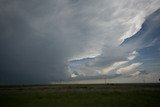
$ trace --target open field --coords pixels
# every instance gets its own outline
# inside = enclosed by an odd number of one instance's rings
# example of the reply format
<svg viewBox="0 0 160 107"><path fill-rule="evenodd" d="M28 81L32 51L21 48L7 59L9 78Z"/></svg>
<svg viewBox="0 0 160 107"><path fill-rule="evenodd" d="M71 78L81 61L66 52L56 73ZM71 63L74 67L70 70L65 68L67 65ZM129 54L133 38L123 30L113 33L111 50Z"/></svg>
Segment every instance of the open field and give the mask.
<svg viewBox="0 0 160 107"><path fill-rule="evenodd" d="M16 85L12 86L6 85L0 86L0 107L108 107L118 107L116 106L122 107L120 106L129 107L159 107L160 105L160 84L87 84L84 85L80 84L74 84L70 85L64 84L60 84L58 85Z"/></svg>

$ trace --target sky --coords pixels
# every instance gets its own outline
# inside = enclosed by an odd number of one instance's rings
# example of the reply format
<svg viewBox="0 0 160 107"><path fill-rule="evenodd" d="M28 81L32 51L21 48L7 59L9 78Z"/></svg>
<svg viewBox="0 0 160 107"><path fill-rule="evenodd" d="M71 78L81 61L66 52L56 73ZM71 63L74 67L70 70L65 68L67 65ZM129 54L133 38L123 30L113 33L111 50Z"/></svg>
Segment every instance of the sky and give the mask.
<svg viewBox="0 0 160 107"><path fill-rule="evenodd" d="M109 78L108 82L145 82L142 78L146 77L146 82L158 82L160 65L160 33L158 29L160 29L160 5L160 0L24 0L26 1L18 0L0 0L0 84L39 84L63 82L66 83L80 83L78 82L87 83L97 83L105 78Z"/></svg>

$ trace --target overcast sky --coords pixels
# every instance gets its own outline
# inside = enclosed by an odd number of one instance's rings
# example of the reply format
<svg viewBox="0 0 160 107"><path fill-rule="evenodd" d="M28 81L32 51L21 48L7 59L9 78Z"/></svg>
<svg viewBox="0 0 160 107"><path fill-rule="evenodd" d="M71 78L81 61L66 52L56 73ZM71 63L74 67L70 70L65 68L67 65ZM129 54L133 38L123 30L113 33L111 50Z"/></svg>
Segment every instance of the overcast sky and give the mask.
<svg viewBox="0 0 160 107"><path fill-rule="evenodd" d="M144 61L139 60L135 60L140 53L136 49L143 46L136 45L123 48L119 46L126 38L130 38L140 30L147 17L158 9L160 8L160 0L0 0L0 83L3 84L48 83L60 81L69 81L78 78L84 79L93 76L94 78L105 75L110 76L117 79L115 75L122 75L117 77L119 78L134 77L144 73L140 71L146 71L143 66ZM158 73L156 68L153 69L152 63L148 63L152 66L148 69ZM159 61L151 60L158 65ZM154 40L150 43L153 44Z"/></svg>

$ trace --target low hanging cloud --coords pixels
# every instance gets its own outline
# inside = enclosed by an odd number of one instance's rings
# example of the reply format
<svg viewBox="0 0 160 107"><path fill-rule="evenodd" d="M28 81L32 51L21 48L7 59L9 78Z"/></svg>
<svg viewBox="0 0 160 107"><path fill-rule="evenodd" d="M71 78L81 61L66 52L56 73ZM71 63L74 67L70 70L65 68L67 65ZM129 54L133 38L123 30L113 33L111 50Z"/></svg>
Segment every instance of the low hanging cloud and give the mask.
<svg viewBox="0 0 160 107"><path fill-rule="evenodd" d="M101 74L103 75L109 73L111 71L116 69L122 65L127 63L129 61L119 61L121 62L116 62L112 64L112 65L101 70Z"/></svg>
<svg viewBox="0 0 160 107"><path fill-rule="evenodd" d="M130 65L125 67L120 68L117 70L117 74L119 74L130 73L130 72L135 70L135 69L141 65L143 64L141 63L134 63Z"/></svg>
<svg viewBox="0 0 160 107"><path fill-rule="evenodd" d="M139 75L140 75L141 72L139 71L134 72L136 73L129 74L134 77L135 77Z"/></svg>

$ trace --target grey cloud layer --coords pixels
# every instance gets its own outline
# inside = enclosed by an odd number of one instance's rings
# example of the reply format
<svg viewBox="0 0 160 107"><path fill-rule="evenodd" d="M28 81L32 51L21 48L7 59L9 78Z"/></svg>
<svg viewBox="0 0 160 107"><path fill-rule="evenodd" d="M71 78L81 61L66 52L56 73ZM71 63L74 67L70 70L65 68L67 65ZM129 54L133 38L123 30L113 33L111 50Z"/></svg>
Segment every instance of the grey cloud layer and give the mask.
<svg viewBox="0 0 160 107"><path fill-rule="evenodd" d="M159 4L160 4L158 0L153 1L151 0L132 1L128 0L104 0L100 1L94 0L29 0L25 1L19 0L0 0L0 68L0 83L47 83L52 81L65 80L70 77L67 71L66 66L67 61L71 58L75 58L78 56L83 57L83 55L88 56L93 53L98 53L102 55L94 65L100 66L108 64L108 62L114 62L116 58L116 60L122 60L123 57L118 57L117 54L111 55L120 43L119 38L125 34L128 35L134 33L137 29L134 27L140 25L143 21L143 17L149 14L158 8ZM141 22L138 22L132 17L139 16L138 19ZM110 60L105 61L109 56Z"/></svg>

